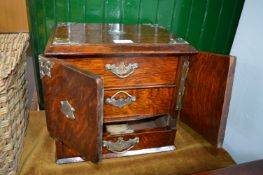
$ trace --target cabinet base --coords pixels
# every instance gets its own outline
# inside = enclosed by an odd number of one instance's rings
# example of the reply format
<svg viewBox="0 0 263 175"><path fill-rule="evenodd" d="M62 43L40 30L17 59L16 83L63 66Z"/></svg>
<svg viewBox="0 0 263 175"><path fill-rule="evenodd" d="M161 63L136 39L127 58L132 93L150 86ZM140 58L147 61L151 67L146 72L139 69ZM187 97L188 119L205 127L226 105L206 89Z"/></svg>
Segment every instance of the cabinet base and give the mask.
<svg viewBox="0 0 263 175"><path fill-rule="evenodd" d="M154 153L162 152L175 150L177 148L173 145L171 146L167 146L155 148L151 148L136 150L131 150L124 153L116 154L118 153L109 153L103 154L103 158L121 157L137 155L145 154ZM74 163L86 161L80 157L71 157L69 158L61 158L56 160L56 163L59 164Z"/></svg>

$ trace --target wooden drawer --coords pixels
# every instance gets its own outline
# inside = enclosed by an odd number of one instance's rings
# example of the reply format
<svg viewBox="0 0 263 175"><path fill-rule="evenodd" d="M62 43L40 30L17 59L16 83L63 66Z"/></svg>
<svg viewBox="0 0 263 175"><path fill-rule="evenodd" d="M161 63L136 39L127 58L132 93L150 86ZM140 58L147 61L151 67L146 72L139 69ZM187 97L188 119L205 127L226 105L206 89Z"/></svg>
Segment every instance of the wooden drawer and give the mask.
<svg viewBox="0 0 263 175"><path fill-rule="evenodd" d="M161 129L144 130L135 133L122 135L111 135L105 134L103 138L104 142L106 141L114 143L119 142L125 142L134 141L134 143L130 143L135 145L128 149L130 151L140 150L140 152L144 154L148 153L147 151L151 149L152 148L157 148L156 150L151 150L154 152L159 152L158 148L162 148L171 150L175 149L174 145L175 137L176 130L172 130L163 128L159 128ZM103 156L103 158L118 157L126 156L126 154L129 155L133 155L133 153L131 152L127 154L125 150L123 153L115 153L109 150L104 146L102 150Z"/></svg>
<svg viewBox="0 0 263 175"><path fill-rule="evenodd" d="M179 60L177 56L172 56L162 55L158 56L154 55L147 56L140 56L136 57L128 56L113 57L93 58L68 58L63 60L67 62L76 66L81 69L90 71L95 74L101 75L104 79L104 87L106 88L110 87L115 88L113 87L134 86L140 86L145 85L143 86L160 85L168 84L170 85L175 84L178 64L178 60ZM109 65L119 67L123 62L125 66L128 66L130 63L130 69L126 67L127 69L122 72L128 72L122 75L122 79L113 73L114 72L113 68L110 70L104 66Z"/></svg>
<svg viewBox="0 0 263 175"><path fill-rule="evenodd" d="M104 124L103 135L103 141L102 150L103 158L117 157L133 155L150 153L164 151L174 150L175 148L174 144L175 140L175 136L176 130L172 130L167 124L168 116L160 116L146 119L116 123ZM58 159L62 159L76 157L82 157L80 154L63 143L59 141L56 142L57 149L57 153ZM128 133L123 133L123 131L120 131L120 125L124 125L132 132ZM111 133L118 130L120 133ZM109 129L110 125L111 129ZM127 132L129 131L123 130Z"/></svg>
<svg viewBox="0 0 263 175"><path fill-rule="evenodd" d="M149 151L158 152L159 149L175 149L174 144L175 134L176 130L172 130L168 125L168 116L161 116L157 117L149 118L133 121L129 121L120 123L104 124L103 146L102 151L104 158L115 157L119 157L123 156L132 155L139 152L135 150L140 150L139 153L149 153Z"/></svg>
<svg viewBox="0 0 263 175"><path fill-rule="evenodd" d="M134 146L130 151L134 151L138 150L139 152L131 153L133 152L126 154L128 155L117 153L113 153L104 147L102 149L103 158L119 157L132 155L141 154L152 153L157 152L174 150L176 146L174 146L176 130L160 129L154 131L154 130L146 132L142 132L135 134L128 134L124 136L121 136L126 140L130 139L137 137L139 138L139 143ZM57 158L57 164L75 162L70 160L67 162L59 162L64 159L69 158L73 160L76 157L82 157L82 155L73 149L64 144L64 143L57 140L56 143L56 147L57 155L56 160ZM115 141L117 140L118 136L104 135L104 141L108 140ZM77 159L77 162L83 161L83 159L81 160Z"/></svg>
<svg viewBox="0 0 263 175"><path fill-rule="evenodd" d="M172 109L172 103L174 96L175 88L171 88L155 88L139 89L117 90L108 90L104 92L104 122L107 122L121 120L128 120L128 118L139 118L143 117L159 115L164 114L169 114ZM126 105L122 107L120 106L118 107L114 105L122 105L124 100Z"/></svg>

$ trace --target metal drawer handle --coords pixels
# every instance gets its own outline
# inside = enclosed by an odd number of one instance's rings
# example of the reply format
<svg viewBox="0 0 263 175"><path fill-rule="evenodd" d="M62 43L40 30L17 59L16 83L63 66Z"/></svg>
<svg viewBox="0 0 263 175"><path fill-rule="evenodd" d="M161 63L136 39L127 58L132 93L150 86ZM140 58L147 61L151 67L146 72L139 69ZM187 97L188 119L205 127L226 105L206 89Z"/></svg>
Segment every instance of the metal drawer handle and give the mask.
<svg viewBox="0 0 263 175"><path fill-rule="evenodd" d="M124 91L119 91L115 93L111 98L107 98L106 101L107 104L110 104L116 107L121 108L136 101L136 97L131 95ZM115 96L119 95L117 94L121 94L121 93L126 95L127 97L126 99L122 99L124 98L120 96L116 101Z"/></svg>
<svg viewBox="0 0 263 175"><path fill-rule="evenodd" d="M70 104L68 101L60 101L61 107L60 109L63 114L68 118L71 120L75 120L75 118L74 114L75 110Z"/></svg>
<svg viewBox="0 0 263 175"><path fill-rule="evenodd" d="M127 152L128 151L132 148L133 148L135 144L139 143L139 137L136 137L132 139L130 139L126 141L122 138L124 137L118 137L117 141L116 142L108 141L103 141L103 146L107 148L110 151L114 153L118 153L118 154Z"/></svg>
<svg viewBox="0 0 263 175"><path fill-rule="evenodd" d="M137 67L138 69L138 64L136 63L131 64L133 63L128 64L128 66L125 66L124 62L121 62L119 66L118 67L114 64L107 64L105 65L105 69L110 71L114 74L120 78L125 78L129 76L134 72Z"/></svg>

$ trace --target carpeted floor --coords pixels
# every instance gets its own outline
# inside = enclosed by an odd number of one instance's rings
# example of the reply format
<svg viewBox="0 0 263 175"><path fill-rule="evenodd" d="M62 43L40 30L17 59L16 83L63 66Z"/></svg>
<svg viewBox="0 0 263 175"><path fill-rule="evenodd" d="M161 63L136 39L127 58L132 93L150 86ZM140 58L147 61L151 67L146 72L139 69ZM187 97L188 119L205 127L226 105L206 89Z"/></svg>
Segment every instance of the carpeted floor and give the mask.
<svg viewBox="0 0 263 175"><path fill-rule="evenodd" d="M185 125L180 123L177 134L176 142L177 150L169 152L159 153L137 156L121 158L104 159L100 164L94 164L90 162L79 163L59 165L55 164L55 147L54 140L49 135L46 128L45 117L45 112L30 112L30 120L25 140L24 147L20 164L20 175L90 175L88 174L95 175L101 174L106 175L116 174L125 175L137 174L135 175L144 174L149 174L153 175L158 174L167 174L180 175L226 167L234 164L234 162L227 152L221 149L216 149Z"/></svg>

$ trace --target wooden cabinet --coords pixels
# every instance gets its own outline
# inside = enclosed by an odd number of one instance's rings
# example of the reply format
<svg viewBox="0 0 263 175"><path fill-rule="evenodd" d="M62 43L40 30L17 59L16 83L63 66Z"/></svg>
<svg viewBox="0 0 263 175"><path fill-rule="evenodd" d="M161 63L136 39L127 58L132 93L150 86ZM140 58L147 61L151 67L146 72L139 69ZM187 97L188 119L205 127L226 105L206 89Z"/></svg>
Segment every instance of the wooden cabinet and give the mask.
<svg viewBox="0 0 263 175"><path fill-rule="evenodd" d="M87 160L98 163L102 158L118 157L174 150L176 138L176 127L179 117L186 123L216 146L221 146L225 128L235 64L235 58L231 57L207 53L200 53L185 41L173 35L160 26L154 25L89 24L88 24L71 23L58 25L49 40L44 55L39 55L40 70L44 92L47 124L50 135L56 139L57 157L57 163L77 162Z"/></svg>

